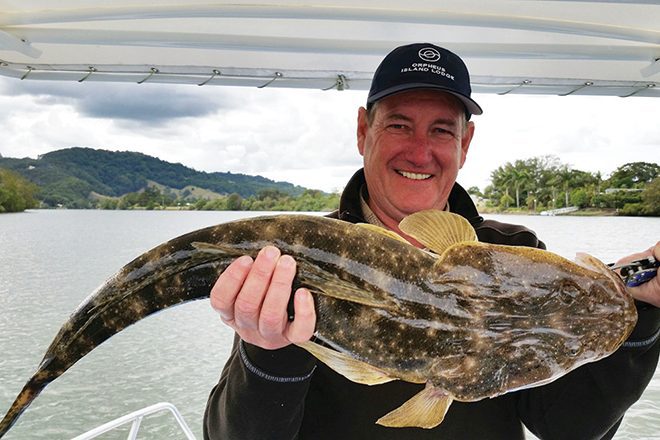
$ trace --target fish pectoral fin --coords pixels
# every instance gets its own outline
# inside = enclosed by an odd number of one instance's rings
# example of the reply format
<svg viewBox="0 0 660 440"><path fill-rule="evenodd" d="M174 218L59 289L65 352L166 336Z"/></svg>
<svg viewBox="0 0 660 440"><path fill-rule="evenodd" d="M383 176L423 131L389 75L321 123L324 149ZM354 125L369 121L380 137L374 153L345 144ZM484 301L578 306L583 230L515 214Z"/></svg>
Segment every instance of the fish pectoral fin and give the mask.
<svg viewBox="0 0 660 440"><path fill-rule="evenodd" d="M389 376L381 370L366 363L353 358L347 355L323 346L311 341L295 344L306 350L334 371L344 376L348 379L354 382L367 385L374 385L389 382L396 379Z"/></svg>
<svg viewBox="0 0 660 440"><path fill-rule="evenodd" d="M436 388L432 384L427 383L425 388L402 405L389 413L378 419L376 423L387 427L418 427L428 429L438 426L443 420L447 411L453 400L448 394Z"/></svg>
<svg viewBox="0 0 660 440"><path fill-rule="evenodd" d="M399 302L395 298L380 291L371 291L360 288L351 282L345 281L333 274L323 270L312 264L308 264L303 260L298 261L298 272L297 276L299 281L302 285L312 289L316 293L324 296L386 310L397 310L400 306Z"/></svg>
<svg viewBox="0 0 660 440"><path fill-rule="evenodd" d="M375 225L368 223L358 223L355 225L377 233L407 244L411 244L401 236L395 232L385 228Z"/></svg>
<svg viewBox="0 0 660 440"><path fill-rule="evenodd" d="M609 278L616 278L615 273L602 262L598 259L586 253L578 252L577 254L576 252L575 263L585 268L607 276Z"/></svg>
<svg viewBox="0 0 660 440"><path fill-rule="evenodd" d="M576 253L575 262L579 265L585 268L602 273L611 273L611 271L606 265L596 258L586 253L580 252Z"/></svg>
<svg viewBox="0 0 660 440"><path fill-rule="evenodd" d="M399 223L399 227L405 234L409 235L440 256L447 248L457 243L477 241L476 232L469 222L462 216L445 211L433 210L426 210L417 212L406 217Z"/></svg>
<svg viewBox="0 0 660 440"><path fill-rule="evenodd" d="M626 292L622 278L613 271L598 259L586 253L577 252L575 260L576 264L587 269L601 274L611 280L620 292L626 295Z"/></svg>

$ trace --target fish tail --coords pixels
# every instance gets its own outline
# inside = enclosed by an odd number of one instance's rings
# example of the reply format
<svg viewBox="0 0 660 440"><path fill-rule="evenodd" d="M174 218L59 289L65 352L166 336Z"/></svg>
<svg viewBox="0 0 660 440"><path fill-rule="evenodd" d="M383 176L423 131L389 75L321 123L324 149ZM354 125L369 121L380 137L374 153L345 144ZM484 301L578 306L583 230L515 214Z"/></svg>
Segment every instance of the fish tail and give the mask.
<svg viewBox="0 0 660 440"><path fill-rule="evenodd" d="M208 297L212 285L219 275L236 257L251 252L255 254L264 245L263 241L254 242L253 247L232 245L231 236L239 235L242 242L253 238L253 222L236 222L239 233L234 234L234 226L211 227L192 232L165 243L145 253L126 265L80 304L52 341L37 371L24 387L0 423L0 438L8 431L24 411L49 383L57 378L84 356L113 335L143 318L154 313L179 304Z"/></svg>
<svg viewBox="0 0 660 440"><path fill-rule="evenodd" d="M14 401L4 417L0 422L0 438L2 438L11 428L20 416L41 392L50 380L44 383L42 371L34 375L25 385Z"/></svg>

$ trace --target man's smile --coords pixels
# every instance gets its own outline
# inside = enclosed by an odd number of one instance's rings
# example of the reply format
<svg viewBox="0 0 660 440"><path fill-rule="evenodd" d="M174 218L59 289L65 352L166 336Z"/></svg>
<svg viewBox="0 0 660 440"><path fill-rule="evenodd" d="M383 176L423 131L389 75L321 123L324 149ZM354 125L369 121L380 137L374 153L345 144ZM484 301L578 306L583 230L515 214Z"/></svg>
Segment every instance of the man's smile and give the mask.
<svg viewBox="0 0 660 440"><path fill-rule="evenodd" d="M429 178L433 176L431 174L417 173L409 172L400 170L396 170L398 174L399 174L409 179L416 180L424 180Z"/></svg>

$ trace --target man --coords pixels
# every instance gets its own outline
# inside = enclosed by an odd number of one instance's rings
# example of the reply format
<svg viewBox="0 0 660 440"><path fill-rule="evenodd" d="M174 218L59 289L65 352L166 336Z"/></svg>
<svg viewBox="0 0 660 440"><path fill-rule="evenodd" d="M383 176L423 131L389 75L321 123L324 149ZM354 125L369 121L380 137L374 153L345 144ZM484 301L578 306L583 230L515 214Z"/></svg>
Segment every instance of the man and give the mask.
<svg viewBox="0 0 660 440"><path fill-rule="evenodd" d="M418 393L423 386L399 381L371 387L350 382L293 344L311 339L315 325L314 301L309 291L299 288L294 294L295 320L287 322L287 308L295 272L295 260L273 247L265 247L254 261L249 257L240 257L222 274L211 292L211 302L225 323L236 331L234 348L218 384L211 393L205 415L204 432L206 439L522 439L523 424L543 439L581 439L612 438L626 409L637 400L655 371L659 350L660 308L639 302L639 322L628 343L608 359L583 366L551 384L472 403L454 402L440 426L429 430L417 428L385 428L373 422ZM450 210L467 218L476 230L480 241L545 248L534 233L523 227L486 220L480 217L466 192L455 182L459 169L463 166L475 128L470 115L483 113L472 98L467 68L457 55L431 44L414 44L395 49L383 61L375 73L366 107L358 111L357 147L364 160L364 169L357 172L344 190L338 211L330 215L349 222L370 222L400 233L398 222L410 213L431 208ZM660 283L657 279L630 291L649 302L660 304ZM653 255L660 258L660 242L654 249L628 258Z"/></svg>

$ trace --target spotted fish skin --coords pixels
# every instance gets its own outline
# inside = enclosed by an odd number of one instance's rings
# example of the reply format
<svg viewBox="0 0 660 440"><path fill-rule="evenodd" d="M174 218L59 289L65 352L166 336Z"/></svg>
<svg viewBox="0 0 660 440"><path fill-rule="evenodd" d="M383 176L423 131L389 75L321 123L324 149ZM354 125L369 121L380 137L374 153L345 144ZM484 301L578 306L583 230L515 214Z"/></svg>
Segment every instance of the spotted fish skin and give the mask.
<svg viewBox="0 0 660 440"><path fill-rule="evenodd" d="M158 246L129 263L90 296L75 311L52 342L34 376L29 380L0 424L0 437L9 429L23 411L45 387L103 341L150 314L181 303L207 297L218 275L239 255L255 255L266 245L275 245L298 262L294 287L308 287L313 293L317 310L316 337L343 353L381 369L394 378L417 383L430 382L459 400L472 401L547 382L585 362L608 355L622 343L636 321L632 299L611 279L544 251L474 243L458 243L438 257L408 244L357 225L323 217L294 215L281 215L235 221L195 231Z"/></svg>
<svg viewBox="0 0 660 440"><path fill-rule="evenodd" d="M334 348L380 369L393 377L416 383L431 383L458 401L474 401L549 382L586 363L595 361L612 353L623 343L634 327L637 317L634 302L617 280L585 268L549 252L535 249L477 243L465 243L451 247L433 267L418 268L421 280L406 283L406 289L398 290L398 310L384 310L322 296L316 299L320 311L317 326L319 338Z"/></svg>
<svg viewBox="0 0 660 440"><path fill-rule="evenodd" d="M0 423L0 438L6 433L22 413L47 385L61 375L80 359L111 336L149 315L175 305L208 297L211 287L221 272L238 256L247 254L255 257L260 249L267 245L274 245L300 262L296 284L305 285L305 276L315 285L321 283L316 292L323 290L324 279L360 290L369 288L370 281L389 277L388 260L382 258L383 254L396 254L400 263L411 262L421 252L413 247L352 224L324 217L297 215L279 215L240 220L198 230L169 241L145 253L129 263L94 292L76 309L53 340L33 377L28 381ZM373 296L385 301L389 293L375 290ZM209 244L210 248L206 249L198 244Z"/></svg>

